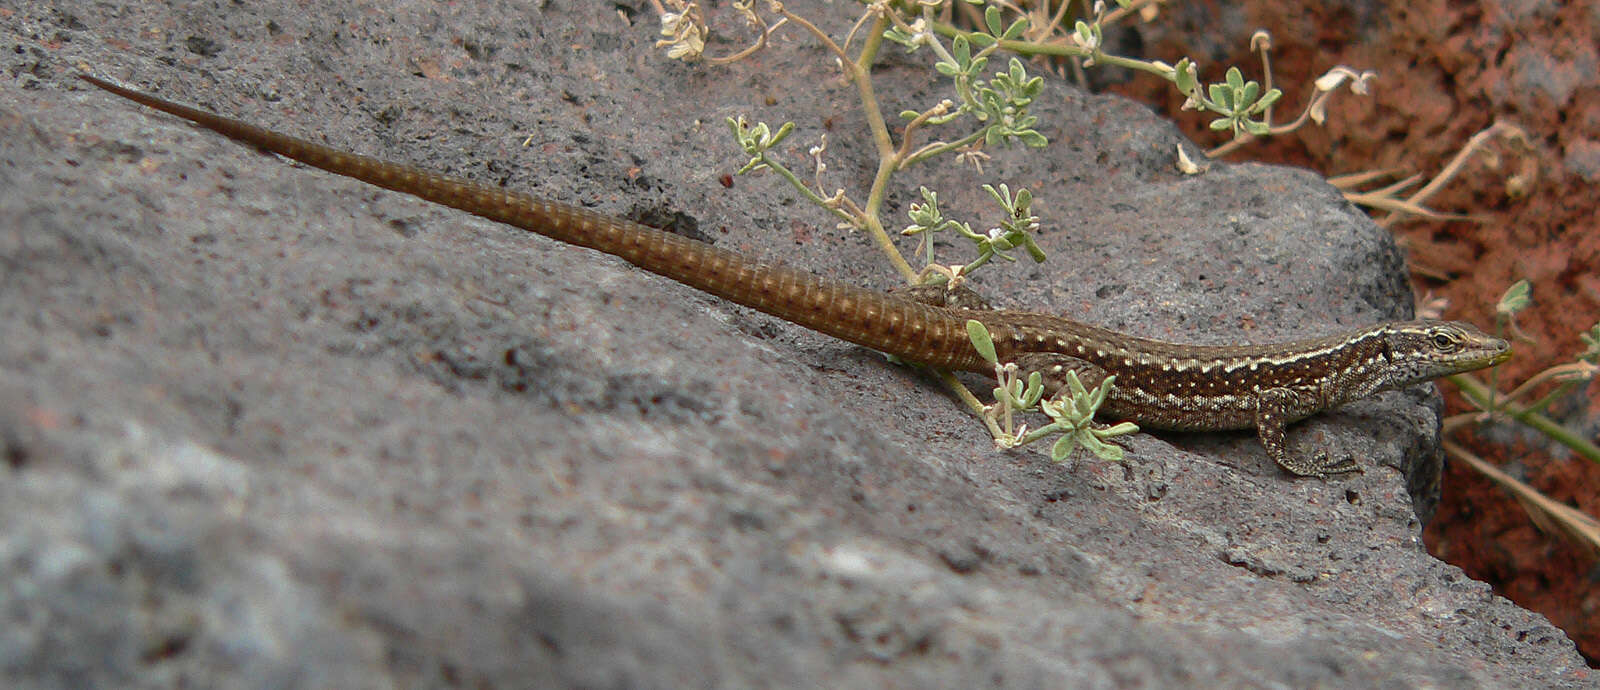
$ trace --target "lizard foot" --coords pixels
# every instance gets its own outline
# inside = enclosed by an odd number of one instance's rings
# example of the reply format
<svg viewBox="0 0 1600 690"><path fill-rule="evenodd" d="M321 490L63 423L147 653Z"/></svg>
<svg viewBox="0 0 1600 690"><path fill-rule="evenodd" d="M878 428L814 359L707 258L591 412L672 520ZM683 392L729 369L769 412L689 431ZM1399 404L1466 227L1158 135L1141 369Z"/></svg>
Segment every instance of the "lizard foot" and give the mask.
<svg viewBox="0 0 1600 690"><path fill-rule="evenodd" d="M1351 473L1359 473L1363 471L1359 465L1352 457L1348 456L1338 460L1331 460L1326 451L1318 451L1311 458L1295 457L1278 458L1278 464L1284 469L1296 475L1303 476L1312 476L1324 479L1337 475Z"/></svg>

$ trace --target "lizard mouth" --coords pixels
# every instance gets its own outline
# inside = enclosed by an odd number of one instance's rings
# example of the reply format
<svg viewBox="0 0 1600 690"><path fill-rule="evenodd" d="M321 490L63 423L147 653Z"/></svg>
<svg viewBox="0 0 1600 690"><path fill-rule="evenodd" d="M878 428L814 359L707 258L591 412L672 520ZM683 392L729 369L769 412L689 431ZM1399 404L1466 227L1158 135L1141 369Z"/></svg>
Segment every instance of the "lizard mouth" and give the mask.
<svg viewBox="0 0 1600 690"><path fill-rule="evenodd" d="M1501 340L1497 343L1499 346L1498 350L1489 360L1487 366L1494 366L1502 363L1512 358L1513 352L1508 342Z"/></svg>

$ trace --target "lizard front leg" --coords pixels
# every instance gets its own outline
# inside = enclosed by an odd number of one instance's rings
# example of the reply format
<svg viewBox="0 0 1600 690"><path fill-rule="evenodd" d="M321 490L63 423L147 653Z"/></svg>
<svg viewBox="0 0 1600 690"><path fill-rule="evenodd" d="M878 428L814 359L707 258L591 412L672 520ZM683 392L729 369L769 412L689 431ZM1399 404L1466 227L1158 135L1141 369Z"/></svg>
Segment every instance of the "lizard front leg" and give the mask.
<svg viewBox="0 0 1600 690"><path fill-rule="evenodd" d="M1279 387L1263 390L1256 397L1255 421L1260 441L1270 457L1281 467L1291 473L1302 476L1313 476L1325 479L1336 474L1360 471L1358 464L1351 458L1336 461L1330 461L1325 450L1319 450L1310 458L1294 456L1288 449L1286 427L1289 423L1304 416L1304 410L1315 408L1314 393ZM1313 396L1309 401L1305 396Z"/></svg>

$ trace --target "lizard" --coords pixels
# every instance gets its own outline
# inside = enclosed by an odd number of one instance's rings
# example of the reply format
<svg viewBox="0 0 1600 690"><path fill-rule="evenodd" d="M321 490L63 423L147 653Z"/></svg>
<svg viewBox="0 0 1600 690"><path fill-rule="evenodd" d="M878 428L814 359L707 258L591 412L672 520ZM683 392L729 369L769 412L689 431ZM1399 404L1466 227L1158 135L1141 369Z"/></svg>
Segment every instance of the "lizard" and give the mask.
<svg viewBox="0 0 1600 690"><path fill-rule="evenodd" d="M610 254L652 273L810 329L911 362L943 370L993 371L969 339L966 321L976 320L989 330L999 361L1015 363L1023 372L1041 372L1048 390L1060 389L1069 370L1091 389L1113 374L1117 378L1100 410L1101 417L1130 420L1143 427L1179 431L1255 430L1269 457L1290 474L1323 478L1360 469L1352 459L1330 461L1322 451L1304 457L1290 452L1286 426L1365 396L1499 364L1512 356L1509 344L1466 323L1425 319L1387 322L1342 333L1273 344L1191 345L1138 337L1047 313L990 308L969 298L874 291L790 267L768 264L686 237L565 204L325 146L115 84L83 73L80 79L116 95L294 161L568 243Z"/></svg>

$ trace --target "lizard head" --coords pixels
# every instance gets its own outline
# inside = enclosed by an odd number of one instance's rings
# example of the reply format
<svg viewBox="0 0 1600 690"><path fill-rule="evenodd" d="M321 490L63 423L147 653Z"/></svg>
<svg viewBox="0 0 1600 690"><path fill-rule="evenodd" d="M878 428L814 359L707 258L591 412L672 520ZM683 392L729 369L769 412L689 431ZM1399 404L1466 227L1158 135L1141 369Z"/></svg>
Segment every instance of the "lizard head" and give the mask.
<svg viewBox="0 0 1600 690"><path fill-rule="evenodd" d="M1508 341L1489 335L1467 323L1430 320L1420 320L1389 325L1385 335L1393 387L1402 387L1454 374L1490 367L1510 359L1512 353Z"/></svg>

